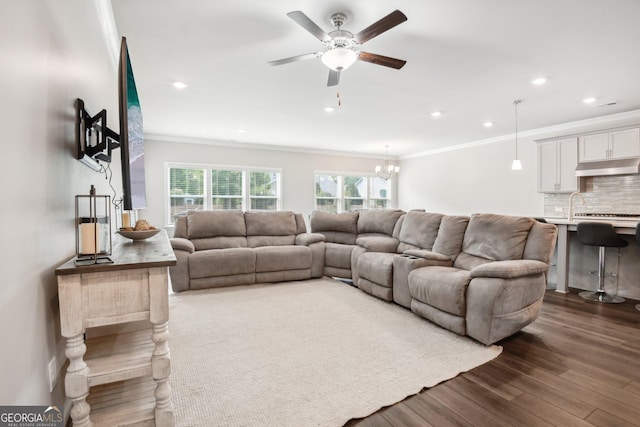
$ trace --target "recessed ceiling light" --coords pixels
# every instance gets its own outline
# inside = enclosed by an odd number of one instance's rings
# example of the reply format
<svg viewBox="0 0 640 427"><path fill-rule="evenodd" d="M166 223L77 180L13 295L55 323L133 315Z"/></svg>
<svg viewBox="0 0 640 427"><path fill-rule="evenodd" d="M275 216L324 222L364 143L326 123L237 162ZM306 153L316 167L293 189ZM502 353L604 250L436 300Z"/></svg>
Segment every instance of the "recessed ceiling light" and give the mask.
<svg viewBox="0 0 640 427"><path fill-rule="evenodd" d="M431 116L436 117L440 117L442 114L442 112L440 111L434 111L430 113Z"/></svg>
<svg viewBox="0 0 640 427"><path fill-rule="evenodd" d="M484 123L483 122L483 126L488 128L493 126L495 124L492 122L488 121Z"/></svg>
<svg viewBox="0 0 640 427"><path fill-rule="evenodd" d="M246 129L238 129L238 133L239 133L243 134L247 132Z"/></svg>
<svg viewBox="0 0 640 427"><path fill-rule="evenodd" d="M589 97L582 100L582 102L586 104L591 104L595 102L596 98L592 97Z"/></svg>
<svg viewBox="0 0 640 427"><path fill-rule="evenodd" d="M540 77L531 81L532 84L537 85L541 85L543 84L548 80L544 77Z"/></svg>
<svg viewBox="0 0 640 427"><path fill-rule="evenodd" d="M183 89L187 87L187 85L183 82L179 81L175 81L174 83L173 81L173 86L178 89Z"/></svg>
<svg viewBox="0 0 640 427"><path fill-rule="evenodd" d="M334 112L336 108L332 107L327 106L329 107L324 107L323 110L328 113Z"/></svg>

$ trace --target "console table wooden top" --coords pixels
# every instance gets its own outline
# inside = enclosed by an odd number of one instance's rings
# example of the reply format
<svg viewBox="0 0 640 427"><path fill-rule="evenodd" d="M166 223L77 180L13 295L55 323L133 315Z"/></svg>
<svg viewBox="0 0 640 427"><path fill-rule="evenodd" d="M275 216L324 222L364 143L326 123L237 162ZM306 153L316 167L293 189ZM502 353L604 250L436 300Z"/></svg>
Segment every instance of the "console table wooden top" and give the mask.
<svg viewBox="0 0 640 427"><path fill-rule="evenodd" d="M111 258L114 263L96 264L85 266L75 266L73 258L57 268L55 271L56 275L64 275L125 270L136 268L146 268L172 266L176 264L176 258L173 251L165 230L161 230L158 234L145 240L134 241L117 234L113 238L113 246Z"/></svg>

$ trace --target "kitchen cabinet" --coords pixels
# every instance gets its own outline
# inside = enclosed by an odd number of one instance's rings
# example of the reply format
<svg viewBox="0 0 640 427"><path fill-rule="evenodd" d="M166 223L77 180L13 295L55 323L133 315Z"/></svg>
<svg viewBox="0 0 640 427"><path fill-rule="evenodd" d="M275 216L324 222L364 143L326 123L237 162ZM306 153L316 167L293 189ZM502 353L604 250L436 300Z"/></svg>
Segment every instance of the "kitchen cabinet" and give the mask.
<svg viewBox="0 0 640 427"><path fill-rule="evenodd" d="M579 162L587 162L617 159L635 157L640 157L640 128L631 128L607 132L581 136L579 138Z"/></svg>
<svg viewBox="0 0 640 427"><path fill-rule="evenodd" d="M570 193L578 190L578 179L575 174L575 170L578 163L578 149L576 137L560 139L542 142L538 144L538 191L544 193Z"/></svg>

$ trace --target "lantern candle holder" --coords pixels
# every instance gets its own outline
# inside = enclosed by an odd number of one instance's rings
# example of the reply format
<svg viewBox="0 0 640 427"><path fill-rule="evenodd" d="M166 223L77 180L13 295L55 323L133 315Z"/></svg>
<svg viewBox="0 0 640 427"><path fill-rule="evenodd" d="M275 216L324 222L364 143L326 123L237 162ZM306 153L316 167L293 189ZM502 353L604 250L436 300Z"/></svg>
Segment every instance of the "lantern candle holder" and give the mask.
<svg viewBox="0 0 640 427"><path fill-rule="evenodd" d="M95 187L91 185L90 191L89 195L75 195L75 202L76 246L76 260L74 261L76 265L86 265L110 263L114 261L110 258L112 250L110 213L110 196L106 195L96 195Z"/></svg>

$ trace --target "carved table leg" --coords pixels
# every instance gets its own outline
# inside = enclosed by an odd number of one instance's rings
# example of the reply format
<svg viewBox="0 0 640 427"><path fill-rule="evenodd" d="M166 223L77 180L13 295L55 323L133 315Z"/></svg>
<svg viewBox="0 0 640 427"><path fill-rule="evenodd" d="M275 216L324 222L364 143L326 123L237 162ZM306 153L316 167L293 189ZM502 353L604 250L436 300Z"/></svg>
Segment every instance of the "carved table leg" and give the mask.
<svg viewBox="0 0 640 427"><path fill-rule="evenodd" d="M88 376L89 370L83 358L86 351L83 334L66 339L66 346L65 355L70 361L65 378L66 395L72 400L72 407L70 413L74 427L90 427L93 425L89 419L90 407L86 400L89 393Z"/></svg>
<svg viewBox="0 0 640 427"><path fill-rule="evenodd" d="M170 367L170 356L168 342L169 333L168 328L168 322L153 324L152 341L153 339L155 346L152 357L152 369L153 377L157 385L155 391L156 406L155 410L156 426L162 427L174 425L174 419L171 398L171 388L169 383Z"/></svg>

